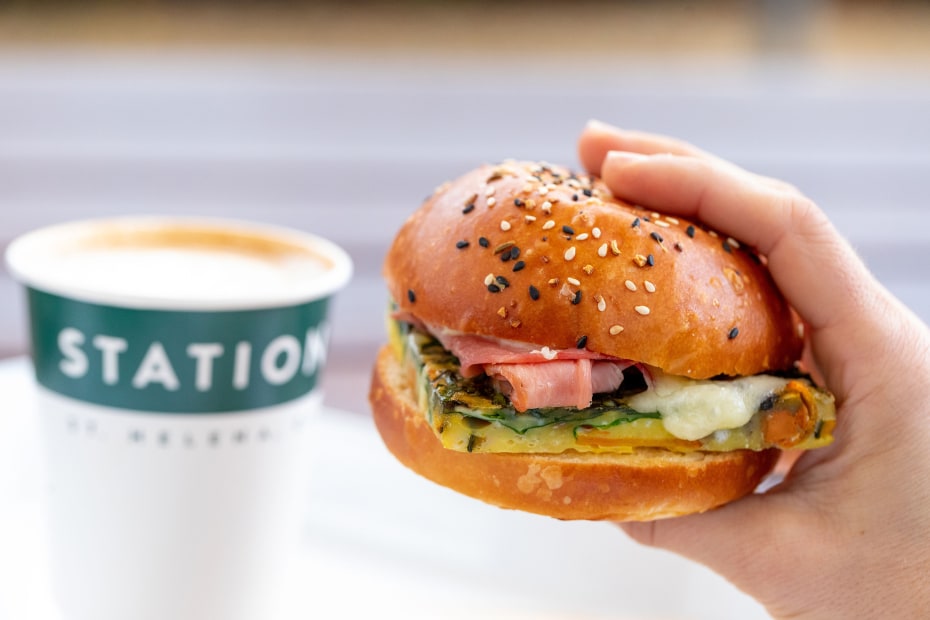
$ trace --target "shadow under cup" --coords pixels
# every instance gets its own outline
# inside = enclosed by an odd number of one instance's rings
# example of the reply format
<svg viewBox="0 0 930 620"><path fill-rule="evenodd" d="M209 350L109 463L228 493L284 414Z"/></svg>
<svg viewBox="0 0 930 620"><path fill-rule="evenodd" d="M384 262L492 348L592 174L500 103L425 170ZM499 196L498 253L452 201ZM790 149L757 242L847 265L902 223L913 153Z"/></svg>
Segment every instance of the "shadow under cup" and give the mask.
<svg viewBox="0 0 930 620"><path fill-rule="evenodd" d="M328 345L327 310L332 296L347 283L352 270L348 256L332 243L306 233L233 221L172 218L121 218L64 224L29 233L12 243L6 256L12 273L26 286L46 467L49 542L53 585L59 605L68 619L269 618L290 553L297 547L307 474L306 428L321 402L319 383Z"/></svg>

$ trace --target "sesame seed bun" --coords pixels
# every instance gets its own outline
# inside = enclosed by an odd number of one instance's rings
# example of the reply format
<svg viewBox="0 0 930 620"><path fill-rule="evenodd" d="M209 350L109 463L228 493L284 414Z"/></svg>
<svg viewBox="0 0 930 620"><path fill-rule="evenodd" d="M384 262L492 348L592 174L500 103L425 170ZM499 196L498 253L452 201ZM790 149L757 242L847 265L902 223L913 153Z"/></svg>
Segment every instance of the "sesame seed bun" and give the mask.
<svg viewBox="0 0 930 620"><path fill-rule="evenodd" d="M443 448L420 409L409 374L386 345L379 354L372 380L370 397L376 425L386 446L401 463L430 480L464 494L503 508L516 509L568 520L644 521L706 511L752 492L774 466L779 450L681 454L659 449L638 449L631 454L565 452L561 454L507 454L459 452Z"/></svg>
<svg viewBox="0 0 930 620"><path fill-rule="evenodd" d="M667 373L695 378L748 375L791 368L801 354L802 342L795 316L773 283L761 257L740 244L683 219L664 216L618 201L598 179L574 175L565 168L528 162L511 162L481 167L438 189L404 224L387 254L384 271L390 293L402 312L408 312L433 327L562 349L575 347L582 337L588 350L659 367Z"/></svg>
<svg viewBox="0 0 930 620"><path fill-rule="evenodd" d="M387 255L383 272L400 317L420 322L424 328L526 343L555 350L580 348L661 369L667 374L703 379L722 375L741 376L791 369L802 352L802 339L795 315L776 288L761 258L752 249L683 219L662 215L616 200L598 179L575 175L565 168L529 162L511 162L478 168L441 187L404 223ZM705 511L751 493L777 461L778 450L680 453L658 448L638 448L628 452L495 453L461 452L444 448L430 424L410 376L412 371L387 346L379 355L369 392L375 421L387 448L405 465L437 483L495 505L567 519L648 520Z"/></svg>

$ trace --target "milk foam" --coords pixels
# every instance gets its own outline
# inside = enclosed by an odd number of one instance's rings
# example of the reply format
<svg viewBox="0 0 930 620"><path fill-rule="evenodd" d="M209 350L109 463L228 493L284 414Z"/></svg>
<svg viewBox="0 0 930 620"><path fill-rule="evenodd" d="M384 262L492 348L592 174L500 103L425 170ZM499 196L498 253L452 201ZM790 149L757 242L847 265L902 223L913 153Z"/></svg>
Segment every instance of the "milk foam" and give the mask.
<svg viewBox="0 0 930 620"><path fill-rule="evenodd" d="M259 298L291 289L307 279L319 276L324 272L323 266L309 258L273 258L216 249L204 250L193 248L104 248L71 252L65 261L56 261L57 278L76 286L91 289L97 293L180 300L196 299L219 301L242 298L245 294Z"/></svg>
<svg viewBox="0 0 930 620"><path fill-rule="evenodd" d="M90 300L142 307L212 308L257 307L317 298L341 287L350 275L351 263L342 251L326 241L306 234L270 228L262 230L184 224L173 226L160 221L155 226L130 220L117 226L88 224L63 225L28 235L12 247L8 259L14 273L28 283L41 289Z"/></svg>

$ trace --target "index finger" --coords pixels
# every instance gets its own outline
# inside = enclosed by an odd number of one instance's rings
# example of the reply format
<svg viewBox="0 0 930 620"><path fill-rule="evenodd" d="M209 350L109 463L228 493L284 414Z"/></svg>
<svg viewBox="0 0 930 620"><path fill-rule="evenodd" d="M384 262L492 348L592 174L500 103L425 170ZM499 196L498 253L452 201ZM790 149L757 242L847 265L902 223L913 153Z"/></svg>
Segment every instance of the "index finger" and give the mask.
<svg viewBox="0 0 930 620"><path fill-rule="evenodd" d="M671 137L633 130L623 130L596 120L589 120L582 131L578 144L578 155L583 166L591 173L598 174L608 151L624 151L645 154L672 154L711 158L711 155L686 142Z"/></svg>
<svg viewBox="0 0 930 620"><path fill-rule="evenodd" d="M684 155L711 161L732 171L776 188L798 192L794 187L783 181L750 172L728 161L703 150L687 142L668 136L645 132L620 128L595 120L590 120L584 127L578 141L578 156L584 167L591 173L598 174L608 153L612 151L623 151L650 155L661 154Z"/></svg>
<svg viewBox="0 0 930 620"><path fill-rule="evenodd" d="M809 325L816 360L827 376L827 382L838 395L849 394L854 386L874 371L875 359L894 360L895 352L889 348L895 328L887 323L893 303L824 214L813 202L794 191L783 190L734 171L711 160L679 155L644 155L633 153L611 152L606 156L601 172L603 179L616 197L662 212L700 221L722 233L755 247L767 257L769 270L779 289Z"/></svg>
<svg viewBox="0 0 930 620"><path fill-rule="evenodd" d="M769 268L779 287L796 309L815 327L824 327L849 309L849 302L864 294L861 283L867 272L820 209L802 195L764 184L711 160L687 156L671 155L646 156L620 152L609 152L604 161L600 174L613 193L620 198L660 211L698 220L720 232L756 248L769 259Z"/></svg>

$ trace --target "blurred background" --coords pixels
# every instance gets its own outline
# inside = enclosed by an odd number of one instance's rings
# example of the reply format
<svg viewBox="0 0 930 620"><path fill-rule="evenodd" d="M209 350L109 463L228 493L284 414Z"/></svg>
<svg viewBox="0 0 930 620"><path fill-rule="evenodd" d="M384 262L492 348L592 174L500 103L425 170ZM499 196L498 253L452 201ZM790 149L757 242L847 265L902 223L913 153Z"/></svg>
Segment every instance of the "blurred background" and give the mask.
<svg viewBox="0 0 930 620"><path fill-rule="evenodd" d="M290 225L327 235L346 247L357 263L357 278L337 303L329 398L337 406L364 414L365 373L382 335L383 288L379 275L380 261L395 229L435 186L483 162L523 156L576 165L575 138L587 118L680 136L752 169L789 180L817 199L854 243L876 274L924 319L930 319L930 18L930 2L828 0L796 1L521 2L410 0L395 2L13 2L0 4L0 248L27 229L66 219L139 212L223 215ZM0 356L25 351L24 311L16 289L4 271L0 276Z"/></svg>
<svg viewBox="0 0 930 620"><path fill-rule="evenodd" d="M379 275L381 259L397 227L435 186L483 162L511 157L541 159L576 166L575 138L588 118L682 137L755 171L789 180L819 202L883 282L927 322L930 314L930 2L835 0L528 2L409 0L397 2L36 2L9 0L0 4L0 249L28 229L68 219L131 213L219 215L294 226L330 237L351 252L357 276L336 303L326 397L330 405L367 421L367 374L382 335L385 292ZM0 357L22 355L26 346L24 300L5 271L0 271ZM683 617L722 617L711 606ZM610 607L597 601L581 608L592 614ZM759 611L745 602L733 618Z"/></svg>

